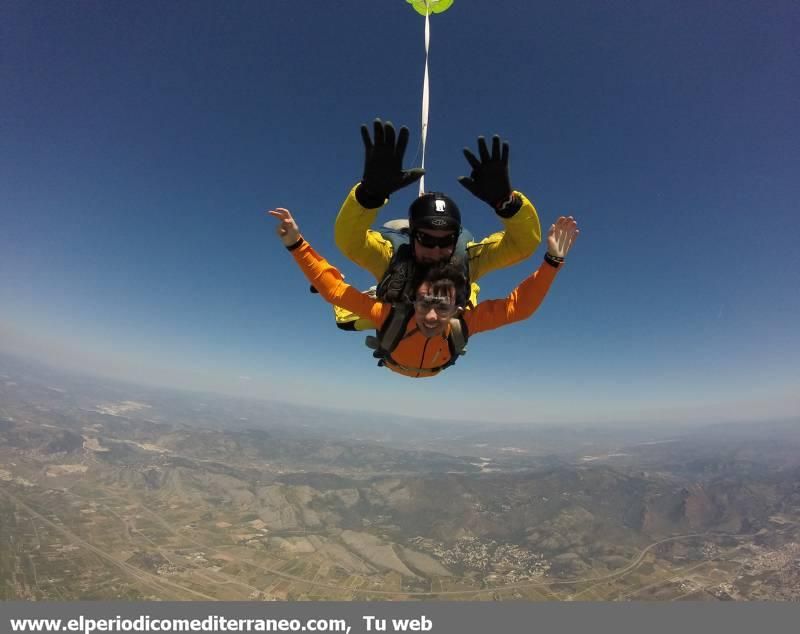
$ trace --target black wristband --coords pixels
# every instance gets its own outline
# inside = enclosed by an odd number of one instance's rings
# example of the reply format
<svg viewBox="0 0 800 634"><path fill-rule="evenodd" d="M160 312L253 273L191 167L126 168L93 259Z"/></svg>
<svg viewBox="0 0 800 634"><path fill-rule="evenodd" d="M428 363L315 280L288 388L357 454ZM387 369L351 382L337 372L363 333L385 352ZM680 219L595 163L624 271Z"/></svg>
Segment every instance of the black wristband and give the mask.
<svg viewBox="0 0 800 634"><path fill-rule="evenodd" d="M303 244L304 240L302 236L296 241L296 242L291 245L285 247L289 251L293 251L300 247Z"/></svg>
<svg viewBox="0 0 800 634"><path fill-rule="evenodd" d="M557 256L552 256L549 252L545 252L544 261L555 268L559 268L564 262L564 258Z"/></svg>
<svg viewBox="0 0 800 634"><path fill-rule="evenodd" d="M518 212L522 205L522 199L513 192L512 193L507 200L501 202L495 209L496 213L502 218L508 219L514 216Z"/></svg>
<svg viewBox="0 0 800 634"><path fill-rule="evenodd" d="M362 181L356 188L355 193L355 197L359 204L366 209L376 209L380 207L384 204L386 197L374 194L366 188Z"/></svg>

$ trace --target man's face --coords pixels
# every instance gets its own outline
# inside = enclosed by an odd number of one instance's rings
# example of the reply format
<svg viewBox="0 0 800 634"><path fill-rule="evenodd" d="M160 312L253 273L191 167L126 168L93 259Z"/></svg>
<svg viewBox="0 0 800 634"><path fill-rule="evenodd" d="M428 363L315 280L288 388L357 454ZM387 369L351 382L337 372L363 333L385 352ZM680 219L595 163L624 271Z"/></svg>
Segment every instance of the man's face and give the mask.
<svg viewBox="0 0 800 634"><path fill-rule="evenodd" d="M414 230L413 234L414 240L414 254L416 262L427 264L432 264L448 260L452 257L458 237L457 233L451 230L421 228Z"/></svg>
<svg viewBox="0 0 800 634"><path fill-rule="evenodd" d="M426 337L433 337L442 333L449 321L457 312L455 287L451 284L444 286L438 282L435 293L430 282L423 282L417 290L414 306L415 310L415 319L420 332Z"/></svg>

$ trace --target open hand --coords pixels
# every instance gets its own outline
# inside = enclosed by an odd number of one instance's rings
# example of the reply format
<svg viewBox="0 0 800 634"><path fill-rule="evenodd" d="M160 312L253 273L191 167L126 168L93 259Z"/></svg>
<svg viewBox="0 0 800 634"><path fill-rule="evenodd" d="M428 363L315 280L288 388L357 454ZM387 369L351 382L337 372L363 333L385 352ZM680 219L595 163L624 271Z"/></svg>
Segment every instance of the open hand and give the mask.
<svg viewBox="0 0 800 634"><path fill-rule="evenodd" d="M577 223L572 216L567 217L561 216L557 220L549 229L547 237L547 251L551 256L565 258L580 233L577 227Z"/></svg>
<svg viewBox="0 0 800 634"><path fill-rule="evenodd" d="M267 213L280 220L276 228L276 233L280 238L283 244L288 247L297 243L301 236L297 225L289 210L282 208L267 211Z"/></svg>
<svg viewBox="0 0 800 634"><path fill-rule="evenodd" d="M478 143L479 159L468 148L464 148L463 153L472 169L470 177L463 176L458 179L459 183L467 189L474 195L496 209L503 203L508 200L512 193L509 176L509 144L501 141L499 135L493 135L492 140L492 148L490 153L484 137L478 137Z"/></svg>
<svg viewBox="0 0 800 634"><path fill-rule="evenodd" d="M376 207L382 205L385 199L396 191L413 183L421 178L425 171L421 168L403 169L402 164L409 136L408 130L404 125L397 134L393 124L376 119L373 125L373 141L370 137L367 125L361 126L361 134L365 149L364 171L362 181L363 192Z"/></svg>

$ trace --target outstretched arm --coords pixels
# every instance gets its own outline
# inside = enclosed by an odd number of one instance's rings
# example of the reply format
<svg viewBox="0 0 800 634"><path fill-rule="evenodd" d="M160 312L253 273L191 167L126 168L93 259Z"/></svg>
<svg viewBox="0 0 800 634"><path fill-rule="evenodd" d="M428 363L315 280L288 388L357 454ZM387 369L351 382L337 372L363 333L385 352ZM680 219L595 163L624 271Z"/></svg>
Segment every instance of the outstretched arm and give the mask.
<svg viewBox="0 0 800 634"><path fill-rule="evenodd" d="M479 242L467 246L470 264L470 277L474 282L488 273L511 266L530 257L538 247L541 241L541 226L536 210L530 200L521 193L516 191L512 194L521 202L520 208L511 216L507 218L499 216L504 226L504 231L491 234Z"/></svg>
<svg viewBox="0 0 800 634"><path fill-rule="evenodd" d="M366 125L361 126L361 135L365 152L363 178L351 192L337 216L335 227L335 241L340 250L352 261L371 272L377 281L382 278L392 257L392 245L378 233L369 229L375 220L379 209L393 193L419 180L425 172L422 168L403 169L403 160L409 137L408 129L402 126L397 134L392 123L376 119L373 124L373 135L372 139Z"/></svg>
<svg viewBox="0 0 800 634"><path fill-rule="evenodd" d="M389 307L364 294L345 282L340 271L315 252L303 238L291 213L286 208L278 208L267 212L279 220L276 231L285 247L291 251L296 262L308 280L326 301L346 309L362 317L370 319L380 326L389 312Z"/></svg>
<svg viewBox="0 0 800 634"><path fill-rule="evenodd" d="M358 200L356 194L359 185L355 186L350 192L343 204L335 221L334 234L336 245L345 256L359 266L367 270L379 281L383 276L391 260L393 249L391 243L378 232L370 229L377 217L379 209L370 209L363 206Z"/></svg>
<svg viewBox="0 0 800 634"><path fill-rule="evenodd" d="M475 309L467 311L464 317L471 334L497 328L507 324L526 319L532 315L541 304L573 244L579 234L575 218L562 216L549 229L547 241L548 247L544 262L540 265L539 269L526 279L503 300L492 300L480 302Z"/></svg>

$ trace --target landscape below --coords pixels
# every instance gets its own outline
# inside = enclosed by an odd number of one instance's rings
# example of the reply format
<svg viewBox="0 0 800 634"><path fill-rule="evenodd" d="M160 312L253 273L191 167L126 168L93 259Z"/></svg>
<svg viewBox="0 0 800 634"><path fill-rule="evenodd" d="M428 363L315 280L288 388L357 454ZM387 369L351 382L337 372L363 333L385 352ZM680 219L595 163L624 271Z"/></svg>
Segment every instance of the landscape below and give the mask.
<svg viewBox="0 0 800 634"><path fill-rule="evenodd" d="M0 598L7 600L149 599L170 600L712 600L800 600L800 424L795 420L756 425L558 427L447 423L375 417L107 383L71 376L0 355Z"/></svg>

